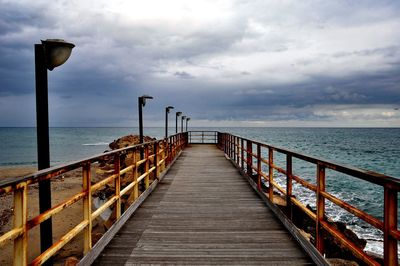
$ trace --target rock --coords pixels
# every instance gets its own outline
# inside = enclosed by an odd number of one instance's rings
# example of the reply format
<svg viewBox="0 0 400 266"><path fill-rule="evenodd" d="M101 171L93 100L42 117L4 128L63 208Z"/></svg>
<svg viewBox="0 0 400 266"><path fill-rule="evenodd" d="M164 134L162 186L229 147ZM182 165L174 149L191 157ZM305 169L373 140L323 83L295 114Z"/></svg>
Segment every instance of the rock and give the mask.
<svg viewBox="0 0 400 266"><path fill-rule="evenodd" d="M109 144L109 147L113 150L122 148L130 146L139 144L139 135L126 135L128 136L124 136L116 140ZM156 140L156 138L153 138L148 136L144 136L144 142L148 142Z"/></svg>
<svg viewBox="0 0 400 266"><path fill-rule="evenodd" d="M65 266L74 266L78 264L79 263L79 259L75 257L71 256L73 257L70 257L66 258L64 265Z"/></svg>
<svg viewBox="0 0 400 266"><path fill-rule="evenodd" d="M93 234L92 235L92 246L94 246L100 239L103 235L102 233L95 233Z"/></svg>
<svg viewBox="0 0 400 266"><path fill-rule="evenodd" d="M327 259L330 265L335 266L358 266L359 264L354 261L347 260L336 258L329 258L331 259Z"/></svg>

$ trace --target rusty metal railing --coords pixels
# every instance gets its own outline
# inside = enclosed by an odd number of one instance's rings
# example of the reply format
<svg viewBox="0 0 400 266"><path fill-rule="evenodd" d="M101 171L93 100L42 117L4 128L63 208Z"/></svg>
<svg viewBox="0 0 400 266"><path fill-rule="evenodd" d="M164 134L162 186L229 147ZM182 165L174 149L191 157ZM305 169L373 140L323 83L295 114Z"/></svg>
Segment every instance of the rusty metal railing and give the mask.
<svg viewBox="0 0 400 266"><path fill-rule="evenodd" d="M382 231L384 236L384 265L398 265L398 241L400 237L400 232L397 227L398 211L398 192L400 188L400 180L396 178L377 173L335 163L277 147L264 143L226 133L218 133L218 145L238 168L245 174L251 178L255 177L258 190L266 196L274 204L274 190L284 197L286 202L287 218L291 220L292 206L295 205L310 217L315 222L316 248L323 255L325 251L323 237L323 231L327 232L353 253L359 259L369 265L380 265L375 259L359 248L349 239L326 220L325 200L329 201L372 226ZM382 221L326 191L326 168L352 177L364 180L383 187L384 217ZM298 176L293 173L293 158L313 164L316 168L316 185ZM315 193L316 211L309 210L293 193L293 181L312 192L310 194ZM286 179L286 188L281 187L274 179L274 170L284 175ZM276 153L285 156L286 166L282 167L278 166L274 160ZM262 184L267 184L269 188L267 192L262 191ZM262 171L262 165L268 166L268 172ZM263 157L263 153L269 155Z"/></svg>
<svg viewBox="0 0 400 266"><path fill-rule="evenodd" d="M216 144L218 141L218 132L216 131L188 131L188 137L189 139L188 143L191 144Z"/></svg>
<svg viewBox="0 0 400 266"><path fill-rule="evenodd" d="M187 143L187 133L179 133L166 139L149 142L143 144L120 149L108 152L79 161L43 170L27 176L0 183L0 196L7 194L13 194L14 202L13 214L14 222L12 229L0 236L0 254L4 245L13 241L13 257L14 265L40 265L59 252L62 248L79 234L83 232L83 254L87 254L92 248L92 222L108 208L114 206L115 212L114 226L130 207L121 205L122 196L130 198L132 206L140 196L139 184L144 181L145 193L152 184L160 178L163 173ZM70 198L54 206L50 209L28 220L28 188L43 180L50 180L76 169L82 169L82 190L77 193ZM57 214L62 215L61 211L80 201L83 201L83 219L71 230L60 238L49 248L28 263L28 235L29 231L51 217ZM115 192L107 201L96 210L92 211L92 194L108 184L113 184ZM106 161L110 162L115 166L111 174L94 184L91 175L91 166L96 163ZM133 179L128 182L124 182L124 174L133 173ZM130 155L133 161L127 166L122 160ZM144 149L144 159L139 155Z"/></svg>

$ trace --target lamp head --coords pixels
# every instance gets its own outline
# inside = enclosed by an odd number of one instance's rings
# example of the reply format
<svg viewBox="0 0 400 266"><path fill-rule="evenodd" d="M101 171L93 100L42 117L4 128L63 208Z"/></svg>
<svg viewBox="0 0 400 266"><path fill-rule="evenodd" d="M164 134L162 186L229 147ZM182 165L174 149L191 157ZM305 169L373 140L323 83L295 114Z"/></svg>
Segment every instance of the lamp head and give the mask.
<svg viewBox="0 0 400 266"><path fill-rule="evenodd" d="M187 116L182 116L182 120L184 120L186 117Z"/></svg>
<svg viewBox="0 0 400 266"><path fill-rule="evenodd" d="M143 95L138 98L141 99L142 105L143 106L145 106L146 103L146 99L153 99L153 97L148 95Z"/></svg>
<svg viewBox="0 0 400 266"><path fill-rule="evenodd" d="M180 116L182 113L183 112L176 112L176 116Z"/></svg>
<svg viewBox="0 0 400 266"><path fill-rule="evenodd" d="M44 49L46 66L50 71L54 69L54 68L63 64L67 61L71 54L72 50L75 46L74 44L63 41L65 40L57 39L48 39L46 40L42 40L42 45Z"/></svg>
<svg viewBox="0 0 400 266"><path fill-rule="evenodd" d="M186 121L188 121L192 118L188 117L187 116Z"/></svg>
<svg viewBox="0 0 400 266"><path fill-rule="evenodd" d="M175 109L174 108L173 106L167 106L166 108L166 112L169 113L171 109Z"/></svg>

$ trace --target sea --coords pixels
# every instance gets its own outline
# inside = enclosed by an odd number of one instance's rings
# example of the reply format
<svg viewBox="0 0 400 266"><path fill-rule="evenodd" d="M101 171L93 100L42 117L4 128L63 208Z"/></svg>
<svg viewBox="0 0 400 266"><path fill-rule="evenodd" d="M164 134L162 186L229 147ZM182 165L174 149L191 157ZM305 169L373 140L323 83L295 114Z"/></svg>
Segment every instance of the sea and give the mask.
<svg viewBox="0 0 400 266"><path fill-rule="evenodd" d="M189 130L214 130L222 132L227 132L312 156L343 164L374 171L400 179L400 128L272 128L252 128L248 127L212 128L189 128ZM52 166L82 159L109 150L108 144L122 136L132 134L138 134L138 128L50 128L50 154ZM383 220L383 189L379 186L329 170L326 171L326 184L328 192L363 210L379 219ZM12 167L33 166L37 164L36 143L36 128L4 128L0 129L0 167ZM378 254L383 254L383 233L326 200L326 208L327 216L334 221L342 221L359 236L367 240L366 250ZM293 158L293 173L315 184L316 166ZM297 198L314 208L315 204L315 195L295 183L293 189ZM163 127L144 128L144 134L158 139L163 138L165 130ZM275 154L273 159L278 166L285 168L284 155ZM275 171L275 179L281 186L285 188L285 177ZM176 129L171 127L168 131L172 134ZM268 171L264 164L263 170Z"/></svg>

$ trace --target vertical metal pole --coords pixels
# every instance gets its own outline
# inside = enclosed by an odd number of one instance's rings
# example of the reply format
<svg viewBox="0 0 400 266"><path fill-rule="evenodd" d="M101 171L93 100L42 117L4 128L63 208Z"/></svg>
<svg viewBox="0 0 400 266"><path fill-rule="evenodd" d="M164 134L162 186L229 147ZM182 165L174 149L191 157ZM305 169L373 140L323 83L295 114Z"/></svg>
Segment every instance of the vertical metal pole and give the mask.
<svg viewBox="0 0 400 266"><path fill-rule="evenodd" d="M142 97L138 97L138 101L139 117L139 139L140 143L143 143L143 138L144 140L143 133L143 116L142 111L143 103L143 99ZM143 159L142 157L141 159Z"/></svg>
<svg viewBox="0 0 400 266"><path fill-rule="evenodd" d="M316 223L316 247L318 251L322 254L324 254L324 242L321 223L324 219L325 209L325 202L324 198L321 194L321 192L325 191L325 167L319 164L317 166L317 191L316 195L317 199L316 206L316 212L317 216Z"/></svg>
<svg viewBox="0 0 400 266"><path fill-rule="evenodd" d="M257 145L257 174L258 178L257 182L258 190L261 191L262 191L261 182L261 173L262 169L261 168L261 146L258 142Z"/></svg>
<svg viewBox="0 0 400 266"><path fill-rule="evenodd" d="M176 112L176 135L178 132L178 115Z"/></svg>
<svg viewBox="0 0 400 266"><path fill-rule="evenodd" d="M114 173L116 176L114 183L115 185L115 194L117 197L116 206L116 219L118 220L121 216L121 198L120 194L121 186L120 165L120 155L117 153L114 158Z"/></svg>
<svg viewBox="0 0 400 266"><path fill-rule="evenodd" d="M35 70L36 92L36 104L37 126L37 140L38 170L46 169L50 167L49 129L48 108L48 84L47 69L45 63L44 47L40 44L35 44ZM50 180L39 181L39 210L41 214L51 208L51 185ZM42 253L52 246L52 219L51 217L40 224L40 239L41 251ZM46 265L52 265L52 259L50 258L46 263Z"/></svg>
<svg viewBox="0 0 400 266"><path fill-rule="evenodd" d="M243 172L244 170L244 141L242 137L241 139L241 168Z"/></svg>
<svg viewBox="0 0 400 266"><path fill-rule="evenodd" d="M84 254L86 254L91 250L92 246L92 239L91 235L92 231L92 208L91 201L92 203L91 190L91 167L90 163L86 163L88 164L83 165L82 172L82 186L83 190L86 194L83 199L83 206L84 220L88 221L88 225L84 230Z"/></svg>
<svg viewBox="0 0 400 266"><path fill-rule="evenodd" d="M165 138L168 138L168 107L166 108L165 117Z"/></svg>
<svg viewBox="0 0 400 266"><path fill-rule="evenodd" d="M268 161L269 165L269 198L272 203L274 202L274 197L273 190L274 192L273 179L273 149L271 148L269 148L269 153L268 151L269 159Z"/></svg>
<svg viewBox="0 0 400 266"><path fill-rule="evenodd" d="M143 130L143 113L142 109L143 107L143 103L144 99L142 97L138 97L139 119L139 141L141 145L144 141ZM144 151L142 146L140 149L140 160L144 159ZM142 174L143 174L143 170L144 168L142 163L139 168L139 173ZM141 188L141 190L144 191L145 189L143 185L143 181L140 182Z"/></svg>
<svg viewBox="0 0 400 266"><path fill-rule="evenodd" d="M158 179L158 170L159 172L158 163L158 142L155 142L154 145L154 149L153 147L154 153L154 163L155 171L154 169L155 175L154 173L155 179ZM164 149L165 151L165 148Z"/></svg>
<svg viewBox="0 0 400 266"><path fill-rule="evenodd" d="M14 228L23 228L23 231L18 237L14 239L14 265L20 265L22 266L27 265L27 258L28 242L27 235L28 235L26 223L27 223L27 186L26 182L20 183L19 188L14 191Z"/></svg>
<svg viewBox="0 0 400 266"><path fill-rule="evenodd" d="M287 153L286 164L286 201L287 211L287 215L290 220L292 220L292 204L291 200L292 194L292 156L288 154Z"/></svg>
<svg viewBox="0 0 400 266"><path fill-rule="evenodd" d="M250 177L252 177L252 144L250 140L247 140L247 153L246 157L247 161L247 175Z"/></svg>
<svg viewBox="0 0 400 266"><path fill-rule="evenodd" d="M181 120L181 133L183 133L183 121L184 119L182 115Z"/></svg>
<svg viewBox="0 0 400 266"><path fill-rule="evenodd" d="M391 230L397 230L398 216L397 212L398 208L398 196L397 191L385 187L384 190L384 265L397 265L398 259L398 249L397 242L396 238L392 237L390 233Z"/></svg>

